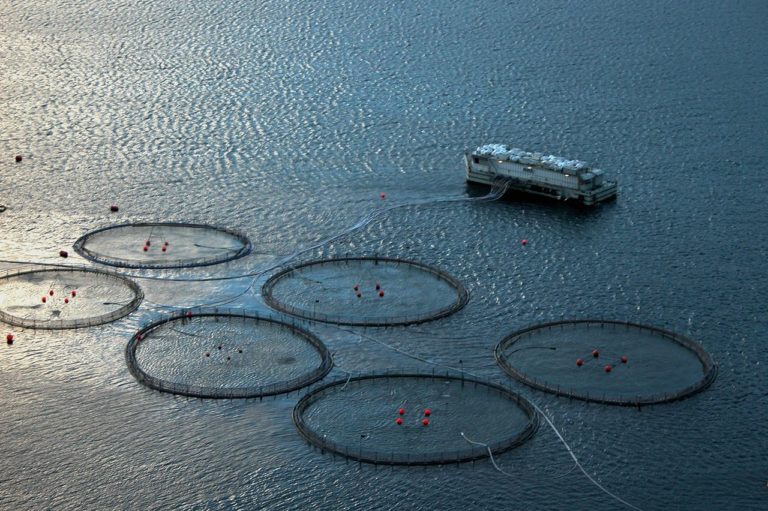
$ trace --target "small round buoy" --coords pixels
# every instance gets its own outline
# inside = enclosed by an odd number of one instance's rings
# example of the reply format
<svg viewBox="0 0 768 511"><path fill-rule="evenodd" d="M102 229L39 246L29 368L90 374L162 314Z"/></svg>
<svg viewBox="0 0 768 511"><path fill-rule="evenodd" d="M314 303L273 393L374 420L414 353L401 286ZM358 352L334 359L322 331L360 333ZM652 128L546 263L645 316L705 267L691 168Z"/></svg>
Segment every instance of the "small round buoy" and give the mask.
<svg viewBox="0 0 768 511"><path fill-rule="evenodd" d="M187 311L186 313L186 317L189 318L191 318L193 314L192 311Z"/></svg>
<svg viewBox="0 0 768 511"><path fill-rule="evenodd" d="M429 419L426 418L422 420L422 424L425 426L428 426L430 422Z"/></svg>
<svg viewBox="0 0 768 511"><path fill-rule="evenodd" d="M6 341L10 344L12 343L14 339L14 335L12 333L8 333L6 336Z"/></svg>
<svg viewBox="0 0 768 511"><path fill-rule="evenodd" d="M582 366L584 362L583 359L579 358L576 360L576 364L579 368L580 367Z"/></svg>
<svg viewBox="0 0 768 511"><path fill-rule="evenodd" d="M73 297L75 297L77 294L76 290L72 290L71 295Z"/></svg>
<svg viewBox="0 0 768 511"><path fill-rule="evenodd" d="M356 296L358 299L362 297L361 293L357 292L359 293L356 293Z"/></svg>
<svg viewBox="0 0 768 511"><path fill-rule="evenodd" d="M69 303L69 298L65 297L64 299L64 303L67 304Z"/></svg>
<svg viewBox="0 0 768 511"><path fill-rule="evenodd" d="M595 348L592 352L592 356L595 358L598 358L599 356L599 351L596 349Z"/></svg>
<svg viewBox="0 0 768 511"><path fill-rule="evenodd" d="M384 297L384 293L385 294L383 290L381 290L381 292L380 290L378 294L379 296L380 297Z"/></svg>
<svg viewBox="0 0 768 511"><path fill-rule="evenodd" d="M353 290L356 291L360 290L359 289L359 284L358 286L357 284L353 286Z"/></svg>
<svg viewBox="0 0 768 511"><path fill-rule="evenodd" d="M205 355L206 357L210 357L210 353L208 352L206 352Z"/></svg>
<svg viewBox="0 0 768 511"><path fill-rule="evenodd" d="M52 296L54 295L54 291L52 288L49 292L49 295Z"/></svg>
<svg viewBox="0 0 768 511"><path fill-rule="evenodd" d="M15 157L15 161L17 162L21 162L23 160L23 156L21 155L16 155Z"/></svg>
<svg viewBox="0 0 768 511"><path fill-rule="evenodd" d="M217 348L218 348L219 351L220 349L221 351L222 347L220 344Z"/></svg>
<svg viewBox="0 0 768 511"><path fill-rule="evenodd" d="M116 205L111 205L110 207L110 211L113 212L117 212L119 211L119 207Z"/></svg>
<svg viewBox="0 0 768 511"><path fill-rule="evenodd" d="M230 356L227 356L227 359L228 361L232 359L231 358Z"/></svg>
<svg viewBox="0 0 768 511"><path fill-rule="evenodd" d="M380 197L382 200L386 198L386 194L385 192L381 192L380 195Z"/></svg>
<svg viewBox="0 0 768 511"><path fill-rule="evenodd" d="M612 371L612 367L611 365L607 365L604 367L604 371L607 373L610 373Z"/></svg>
<svg viewBox="0 0 768 511"><path fill-rule="evenodd" d="M395 422L396 422L397 425L402 425L403 421L402 419L398 417Z"/></svg>
<svg viewBox="0 0 768 511"><path fill-rule="evenodd" d="M148 251L149 247L145 245L143 248L143 251L146 252Z"/></svg>
<svg viewBox="0 0 768 511"><path fill-rule="evenodd" d="M46 296L43 296L41 300L42 300L42 303L46 303L47 299Z"/></svg>
<svg viewBox="0 0 768 511"><path fill-rule="evenodd" d="M243 350L242 352L242 349L238 349L238 353L242 354Z"/></svg>
<svg viewBox="0 0 768 511"><path fill-rule="evenodd" d="M429 416L431 415L431 410L428 408L424 410L424 415L428 417Z"/></svg>
<svg viewBox="0 0 768 511"><path fill-rule="evenodd" d="M621 356L621 359L620 359L622 363L626 364L628 361L628 357L626 356Z"/></svg>
<svg viewBox="0 0 768 511"><path fill-rule="evenodd" d="M528 241L527 239L523 239L521 242L521 243L523 246L527 245Z"/></svg>
<svg viewBox="0 0 768 511"><path fill-rule="evenodd" d="M68 256L68 252L65 250L60 250L59 255L61 256L59 257L67 258Z"/></svg>
<svg viewBox="0 0 768 511"><path fill-rule="evenodd" d="M161 249L162 252L166 252L167 251L167 247L165 246L164 245Z"/></svg>
<svg viewBox="0 0 768 511"><path fill-rule="evenodd" d="M145 244L147 246L151 246L151 240L147 240Z"/></svg>
<svg viewBox="0 0 768 511"><path fill-rule="evenodd" d="M168 240L167 242L166 240L164 243L165 246L168 246L169 244Z"/></svg>
<svg viewBox="0 0 768 511"><path fill-rule="evenodd" d="M375 286L375 288L377 291L381 289L380 283L377 282Z"/></svg>
<svg viewBox="0 0 768 511"><path fill-rule="evenodd" d="M401 408L398 410L398 414L400 415L404 415L405 411L403 408Z"/></svg>

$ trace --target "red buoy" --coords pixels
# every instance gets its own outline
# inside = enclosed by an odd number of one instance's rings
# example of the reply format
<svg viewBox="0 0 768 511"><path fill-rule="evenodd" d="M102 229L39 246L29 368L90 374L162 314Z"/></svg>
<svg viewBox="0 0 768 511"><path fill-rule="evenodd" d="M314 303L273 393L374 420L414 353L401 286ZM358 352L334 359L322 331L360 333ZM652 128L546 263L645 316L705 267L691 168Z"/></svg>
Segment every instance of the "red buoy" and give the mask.
<svg viewBox="0 0 768 511"><path fill-rule="evenodd" d="M395 422L396 422L397 425L402 425L403 421L402 419L398 417Z"/></svg>
<svg viewBox="0 0 768 511"><path fill-rule="evenodd" d="M429 416L431 415L431 411L428 407L427 409L425 409L424 414L425 416Z"/></svg>
<svg viewBox="0 0 768 511"><path fill-rule="evenodd" d="M47 299L46 296L43 296L41 300L42 300L42 303L46 303Z"/></svg>
<svg viewBox="0 0 768 511"><path fill-rule="evenodd" d="M191 318L193 314L192 311L187 311L186 314L187 317L190 318Z"/></svg>
<svg viewBox="0 0 768 511"><path fill-rule="evenodd" d="M65 250L60 250L59 255L61 256L59 257L67 258L68 256L68 252Z"/></svg>
<svg viewBox="0 0 768 511"><path fill-rule="evenodd" d="M143 251L147 252L149 248L149 247L145 245L143 248Z"/></svg>
<svg viewBox="0 0 768 511"><path fill-rule="evenodd" d="M116 205L111 205L110 207L110 211L113 212L117 212L119 211L119 207Z"/></svg>
<svg viewBox="0 0 768 511"><path fill-rule="evenodd" d="M167 251L167 247L165 246L164 245L161 249L162 252L166 252Z"/></svg>
<svg viewBox="0 0 768 511"><path fill-rule="evenodd" d="M425 426L428 426L430 422L429 419L426 418L422 420L422 424Z"/></svg>
<svg viewBox="0 0 768 511"><path fill-rule="evenodd" d="M398 411L399 416L400 415L403 415L405 412L406 411L402 408L401 407Z"/></svg>
<svg viewBox="0 0 768 511"><path fill-rule="evenodd" d="M599 351L596 349L595 348L592 352L592 356L595 358L598 358L599 356Z"/></svg>
<svg viewBox="0 0 768 511"><path fill-rule="evenodd" d="M384 297L384 291L382 290L381 291L380 290L378 294L379 296L380 297Z"/></svg>
<svg viewBox="0 0 768 511"><path fill-rule="evenodd" d="M23 158L22 155L16 155L15 157L15 161L17 162L21 162Z"/></svg>
<svg viewBox="0 0 768 511"><path fill-rule="evenodd" d="M71 295L73 297L75 297L77 293L76 290L72 290Z"/></svg>
<svg viewBox="0 0 768 511"><path fill-rule="evenodd" d="M14 339L14 335L12 333L8 333L6 336L6 341L10 344L12 343Z"/></svg>
<svg viewBox="0 0 768 511"><path fill-rule="evenodd" d="M611 365L607 365L604 367L604 371L607 373L610 373L612 371L612 367Z"/></svg>
<svg viewBox="0 0 768 511"><path fill-rule="evenodd" d="M528 242L527 239L523 239L521 242L521 243L523 246L527 245Z"/></svg>
<svg viewBox="0 0 768 511"><path fill-rule="evenodd" d="M381 192L380 195L380 197L382 200L386 198L386 194L385 192Z"/></svg>
<svg viewBox="0 0 768 511"><path fill-rule="evenodd" d="M52 296L54 295L54 291L52 288L49 292L49 295Z"/></svg>
<svg viewBox="0 0 768 511"><path fill-rule="evenodd" d="M582 366L584 362L583 359L579 358L576 360L576 364L579 368L580 367Z"/></svg>
<svg viewBox="0 0 768 511"><path fill-rule="evenodd" d="M64 303L67 304L69 303L69 298L65 297L64 299Z"/></svg>

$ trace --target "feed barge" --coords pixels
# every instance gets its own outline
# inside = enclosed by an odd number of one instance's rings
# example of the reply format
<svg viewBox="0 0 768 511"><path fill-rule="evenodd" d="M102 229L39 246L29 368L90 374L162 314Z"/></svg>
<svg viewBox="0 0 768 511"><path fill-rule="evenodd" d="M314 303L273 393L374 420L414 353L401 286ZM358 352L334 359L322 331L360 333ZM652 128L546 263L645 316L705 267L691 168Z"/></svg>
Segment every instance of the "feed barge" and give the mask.
<svg viewBox="0 0 768 511"><path fill-rule="evenodd" d="M502 144L488 144L479 147L474 151L465 153L466 169L466 178L468 182L492 185L502 182L506 185L507 189L564 200L571 200L584 205L590 206L615 198L617 194L617 182L605 180L603 170L590 167L586 162L512 148Z"/></svg>

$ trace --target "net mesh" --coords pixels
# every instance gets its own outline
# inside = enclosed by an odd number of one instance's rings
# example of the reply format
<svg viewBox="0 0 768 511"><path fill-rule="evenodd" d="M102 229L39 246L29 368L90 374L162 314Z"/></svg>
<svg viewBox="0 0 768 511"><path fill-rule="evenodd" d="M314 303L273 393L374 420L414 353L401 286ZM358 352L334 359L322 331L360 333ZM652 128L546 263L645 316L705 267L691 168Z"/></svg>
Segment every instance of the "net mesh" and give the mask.
<svg viewBox="0 0 768 511"><path fill-rule="evenodd" d="M283 270L269 279L262 289L262 295L268 305L282 312L309 319L336 324L380 326L413 324L443 317L460 310L468 301L470 295L460 282L441 270L415 262L400 259L369 257L349 257L312 261Z"/></svg>
<svg viewBox="0 0 768 511"><path fill-rule="evenodd" d="M600 403L632 406L667 402L681 399L701 391L711 384L716 375L716 366L707 352L697 343L685 337L663 329L627 322L586 319L561 321L536 325L508 335L497 346L495 352L497 362L510 375L531 387L564 396Z"/></svg>
<svg viewBox="0 0 768 511"><path fill-rule="evenodd" d="M88 327L111 322L123 317L137 309L143 298L143 294L139 286L132 281L114 273L80 267L13 270L0 275L0 320L11 325L37 329L64 329Z"/></svg>
<svg viewBox="0 0 768 511"><path fill-rule="evenodd" d="M519 395L500 385L460 376L425 374L376 374L354 377L330 383L310 392L297 403L293 415L298 430L310 443L320 448L355 460L385 465L421 465L442 464L474 460L505 451L521 444L534 434L538 425L537 415L531 405Z"/></svg>
<svg viewBox="0 0 768 511"><path fill-rule="evenodd" d="M141 329L131 338L126 349L126 358L130 372L142 383L157 390L189 396L212 398L242 398L268 396L297 390L320 379L331 370L333 364L330 353L322 342L312 334L296 326L242 311L201 310L197 309L156 322Z"/></svg>
<svg viewBox="0 0 768 511"><path fill-rule="evenodd" d="M226 228L206 225L182 223L133 223L105 227L86 234L75 242L74 247L78 253L89 260L113 266L128 268L179 268L210 265L225 262L247 255L251 249L251 243L245 235Z"/></svg>

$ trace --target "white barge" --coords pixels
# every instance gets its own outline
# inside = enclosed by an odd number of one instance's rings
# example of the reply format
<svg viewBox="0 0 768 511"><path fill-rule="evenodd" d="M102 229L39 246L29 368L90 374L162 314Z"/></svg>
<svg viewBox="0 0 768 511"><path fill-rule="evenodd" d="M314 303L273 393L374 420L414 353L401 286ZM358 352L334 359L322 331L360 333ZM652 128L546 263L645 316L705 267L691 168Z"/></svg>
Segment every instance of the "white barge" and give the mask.
<svg viewBox="0 0 768 511"><path fill-rule="evenodd" d="M492 185L503 182L508 189L565 200L571 200L589 206L615 198L617 194L617 182L605 180L602 170L589 167L587 163L555 156L529 152L499 144L488 144L478 147L474 152L465 152L466 170L466 178L469 182Z"/></svg>

